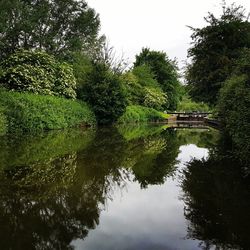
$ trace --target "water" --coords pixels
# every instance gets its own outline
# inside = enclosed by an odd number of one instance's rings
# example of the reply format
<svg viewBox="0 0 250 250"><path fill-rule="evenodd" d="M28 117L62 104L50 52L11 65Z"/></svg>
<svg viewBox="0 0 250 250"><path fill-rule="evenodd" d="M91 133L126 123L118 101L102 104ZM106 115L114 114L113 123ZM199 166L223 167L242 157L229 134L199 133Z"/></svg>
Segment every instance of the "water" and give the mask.
<svg viewBox="0 0 250 250"><path fill-rule="evenodd" d="M144 125L97 129L60 131L36 135L27 135L7 137L1 137L0 154L0 249L108 249L188 249L249 249L250 217L249 213L250 203L249 181L242 177L236 162L226 157L220 157L218 150L219 132L213 129L204 127L183 129L170 128L165 125Z"/></svg>

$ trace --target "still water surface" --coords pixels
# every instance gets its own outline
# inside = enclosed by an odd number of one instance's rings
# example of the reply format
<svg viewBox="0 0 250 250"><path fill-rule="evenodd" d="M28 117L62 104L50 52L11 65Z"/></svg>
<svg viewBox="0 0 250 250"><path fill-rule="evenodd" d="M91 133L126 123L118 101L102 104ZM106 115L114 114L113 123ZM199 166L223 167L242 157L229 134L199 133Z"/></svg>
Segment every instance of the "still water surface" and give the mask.
<svg viewBox="0 0 250 250"><path fill-rule="evenodd" d="M139 126L82 130L73 130L48 133L37 135L25 135L0 138L0 249L102 249L106 250L117 249L165 249L169 250L180 249L249 249L250 196L249 182L243 178L235 163L230 159L218 157L219 132L211 128L187 129L175 129L162 125L146 125Z"/></svg>

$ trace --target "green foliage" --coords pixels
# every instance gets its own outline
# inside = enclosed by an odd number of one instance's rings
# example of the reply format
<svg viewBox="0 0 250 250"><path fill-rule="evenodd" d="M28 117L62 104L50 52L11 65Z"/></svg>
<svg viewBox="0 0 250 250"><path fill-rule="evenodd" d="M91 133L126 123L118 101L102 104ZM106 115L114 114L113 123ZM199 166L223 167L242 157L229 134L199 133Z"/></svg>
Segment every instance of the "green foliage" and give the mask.
<svg viewBox="0 0 250 250"><path fill-rule="evenodd" d="M147 107L149 107L158 110L163 110L163 107L166 105L167 101L167 95L160 89L162 88L146 87L145 86L144 91L145 93L143 105Z"/></svg>
<svg viewBox="0 0 250 250"><path fill-rule="evenodd" d="M186 96L183 96L181 101L179 102L177 110L180 111L192 112L193 111L201 111L206 112L211 111L208 105L202 102L196 102L192 101L190 97L185 95Z"/></svg>
<svg viewBox="0 0 250 250"><path fill-rule="evenodd" d="M41 51L33 51L21 50L12 55L2 63L2 68L3 72L0 78L0 83L6 88L10 90L24 91L33 92L31 93L50 95L63 96L67 98L76 98L76 93L75 91L76 87L76 83L71 66L66 63L59 64L53 57Z"/></svg>
<svg viewBox="0 0 250 250"><path fill-rule="evenodd" d="M74 0L56 0L52 1L48 0L31 0L27 1L21 0L10 0L6 1L2 0L0 2L0 59L8 56L20 48L27 49L42 49L49 53L60 56L62 56L70 51L79 51L83 50L88 53L93 53L100 46L101 40L98 36L100 25L99 17L93 9L89 8L87 4L84 0L80 1Z"/></svg>
<svg viewBox="0 0 250 250"><path fill-rule="evenodd" d="M250 161L249 159L250 151L250 93L250 80L249 76L243 74L238 76L233 76L225 82L225 84L221 91L219 100L218 105L218 113L221 118L222 123L226 131L232 139L233 145L233 150L237 157L242 160L244 164L249 165Z"/></svg>
<svg viewBox="0 0 250 250"><path fill-rule="evenodd" d="M132 72L126 72L125 74L121 75L121 81L127 101L129 105L135 105L133 104L141 105L143 104L144 96L144 87L139 84L138 79Z"/></svg>
<svg viewBox="0 0 250 250"><path fill-rule="evenodd" d="M116 121L125 111L126 103L125 95L123 91L121 81L119 77L108 69L106 65L98 63L93 64L93 70L89 73L87 81L84 87L84 99L92 108L96 116L98 123L103 124L112 123Z"/></svg>
<svg viewBox="0 0 250 250"><path fill-rule="evenodd" d="M177 67L176 62L169 59L166 53L157 51L151 51L147 48L143 48L140 54L136 56L136 60L134 64L135 67L142 66L148 66L151 71L155 79L161 87L164 92L167 96L166 102L164 105L165 109L175 110L177 106L179 99L179 92L180 84L178 78Z"/></svg>
<svg viewBox="0 0 250 250"><path fill-rule="evenodd" d="M0 92L0 104L4 109L4 113L6 117L9 131L14 132L19 130L31 132L35 132L41 130L64 129L62 128L90 125L95 125L95 118L93 114L85 103L52 96L44 96L26 93L10 92L2 90Z"/></svg>
<svg viewBox="0 0 250 250"><path fill-rule="evenodd" d="M208 24L206 27L199 29L191 28L193 32L192 36L193 44L188 53L192 63L188 65L186 75L187 81L190 88L190 94L195 101L203 101L213 105L216 103L219 91L228 77L231 73L236 59L238 59L242 48L250 48L250 24L244 14L244 9L240 6L233 5L228 7L224 5L222 15L217 19L211 12L205 19Z"/></svg>
<svg viewBox="0 0 250 250"><path fill-rule="evenodd" d="M87 77L90 72L91 74L92 68L93 70L93 65L91 61L87 56L82 53L76 52L70 54L70 58L68 58L68 61L72 64L74 75L76 79L76 81L77 89L76 87L77 97L78 99L82 99L84 94L84 87L87 81Z"/></svg>
<svg viewBox="0 0 250 250"><path fill-rule="evenodd" d="M141 106L137 105L132 105L134 106L127 106L125 113L119 118L118 123L134 123L139 122L156 121L160 121L165 119L165 118L164 114L154 109Z"/></svg>
<svg viewBox="0 0 250 250"><path fill-rule="evenodd" d="M158 82L155 78L155 76L151 69L150 68L147 64L141 64L143 65L139 65L135 67L134 67L132 71L135 76L137 77L138 81L138 83L142 86L146 86L157 87L155 86L159 87L159 83Z"/></svg>
<svg viewBox="0 0 250 250"><path fill-rule="evenodd" d="M3 113L1 106L0 107L0 136L5 134L7 130L7 123L5 115Z"/></svg>
<svg viewBox="0 0 250 250"><path fill-rule="evenodd" d="M144 65L140 66L134 68L132 72L128 72L121 76L123 87L125 90L126 95L129 105L141 105L146 107L153 108L158 110L162 110L164 106L167 102L167 96L162 90L157 81L155 80L153 75L148 66Z"/></svg>

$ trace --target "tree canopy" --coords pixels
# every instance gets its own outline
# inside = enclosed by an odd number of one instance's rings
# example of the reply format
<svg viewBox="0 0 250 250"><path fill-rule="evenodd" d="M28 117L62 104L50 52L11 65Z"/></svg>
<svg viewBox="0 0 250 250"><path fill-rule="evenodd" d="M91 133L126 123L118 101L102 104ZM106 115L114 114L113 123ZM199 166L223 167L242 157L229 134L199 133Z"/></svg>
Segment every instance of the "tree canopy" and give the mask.
<svg viewBox="0 0 250 250"><path fill-rule="evenodd" d="M62 55L67 52L85 50L92 54L93 47L98 46L102 39L98 36L100 25L99 15L95 13L94 9L89 8L87 4L84 0L76 1L78 0L14 0L0 0L0 57L2 58L7 56L12 53L17 49L21 48L26 49L30 49L37 48L56 55Z"/></svg>
<svg viewBox="0 0 250 250"><path fill-rule="evenodd" d="M177 70L176 61L170 60L165 52L158 51L154 51L147 48L143 48L140 54L136 56L136 60L133 67L143 66L141 65L147 65L153 73L155 78L158 82L162 89L167 95L167 102L164 109L168 109L172 110L176 109L178 101L178 93L179 83Z"/></svg>
<svg viewBox="0 0 250 250"><path fill-rule="evenodd" d="M187 80L192 98L197 101L204 101L213 105L217 102L218 93L224 82L231 72L235 61L240 55L242 48L250 48L250 24L246 15L243 7L234 4L227 7L225 3L223 5L223 14L218 18L210 12L205 19L208 24L205 28L191 28L193 32L192 37L192 47L188 50L188 55L191 61L187 68L186 74Z"/></svg>

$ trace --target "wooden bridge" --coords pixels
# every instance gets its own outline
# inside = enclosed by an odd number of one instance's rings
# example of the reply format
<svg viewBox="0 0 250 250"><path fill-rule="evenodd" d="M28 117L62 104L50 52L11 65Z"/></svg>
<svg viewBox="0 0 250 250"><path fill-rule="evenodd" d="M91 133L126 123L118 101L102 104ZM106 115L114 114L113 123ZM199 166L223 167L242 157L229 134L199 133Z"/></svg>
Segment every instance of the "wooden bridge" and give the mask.
<svg viewBox="0 0 250 250"><path fill-rule="evenodd" d="M168 112L168 114L170 114L176 117L176 120L181 121L203 121L205 117L206 117L210 114L212 113L210 112L201 112L196 111L192 112Z"/></svg>

